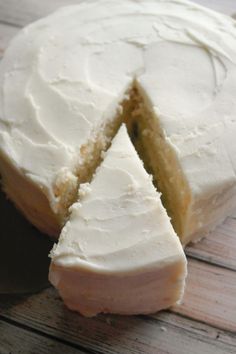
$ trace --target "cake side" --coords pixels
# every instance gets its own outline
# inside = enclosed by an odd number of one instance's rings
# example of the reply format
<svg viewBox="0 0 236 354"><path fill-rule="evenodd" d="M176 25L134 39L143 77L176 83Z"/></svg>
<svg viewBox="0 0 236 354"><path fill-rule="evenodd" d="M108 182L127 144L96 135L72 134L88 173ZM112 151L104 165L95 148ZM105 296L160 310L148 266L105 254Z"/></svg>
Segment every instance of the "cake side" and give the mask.
<svg viewBox="0 0 236 354"><path fill-rule="evenodd" d="M181 301L184 291L184 282L186 271L186 266L182 259L170 259L162 269L157 265L156 271L153 264L153 271L143 271L137 274L126 274L108 275L85 271L84 273L75 268L66 268L57 264L52 263L50 267L50 281L58 290L66 306L71 310L76 311L87 317L93 317L100 313L111 313L125 315L148 314L153 313L168 308Z"/></svg>
<svg viewBox="0 0 236 354"><path fill-rule="evenodd" d="M15 205L31 223L37 227L40 231L52 236L56 236L60 233L61 227L60 221L52 211L49 205L48 199L43 190L38 187L38 185L29 180L15 167L13 162L8 160L6 156L1 155L0 158L1 187L8 197L13 201Z"/></svg>

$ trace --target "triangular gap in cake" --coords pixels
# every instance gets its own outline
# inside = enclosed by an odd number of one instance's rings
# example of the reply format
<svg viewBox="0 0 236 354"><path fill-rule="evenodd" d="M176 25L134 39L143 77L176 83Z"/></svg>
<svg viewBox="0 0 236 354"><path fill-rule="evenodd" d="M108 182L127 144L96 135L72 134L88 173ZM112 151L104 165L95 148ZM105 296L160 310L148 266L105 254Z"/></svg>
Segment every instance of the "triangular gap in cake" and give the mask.
<svg viewBox="0 0 236 354"><path fill-rule="evenodd" d="M79 185L86 182L90 182L97 168L101 163L103 159L103 154L110 147L112 140L116 134L122 123L126 124L131 139L148 173L153 175L154 184L162 194L162 201L171 219L172 224L176 232L184 244L187 243L185 239L186 235L190 235L192 230L188 227L188 213L191 202L191 194L187 182L184 177L176 155L176 153L166 137L156 114L153 110L145 91L139 86L138 82L135 78L132 83L124 95L125 99L120 103L117 109L117 115L112 119L102 128L94 141L89 142L81 148L81 154L83 158L83 164L79 166L75 174L78 178L78 184L74 186L72 190L67 185L63 186L60 182L58 184L62 190L56 191L61 199L61 213L65 222L69 215L69 207L78 200L78 192ZM192 224L193 229L196 227Z"/></svg>
<svg viewBox="0 0 236 354"><path fill-rule="evenodd" d="M210 159L204 159L200 154L196 154L198 161L192 159L191 161L187 160L188 168L187 170L185 157L189 155L186 149L182 151L178 147L178 139L182 140L182 144L185 144L186 136L191 137L191 134L186 134L185 128L181 115L178 120L169 116L162 115L158 106L154 106L152 98L149 95L149 90L143 86L139 76L133 82L129 92L128 100L123 102L123 119L127 126L134 145L140 157L143 161L146 169L154 178L154 183L158 191L162 193L162 201L171 219L172 224L181 241L183 247L190 242L196 242L213 230L219 224L225 219L222 216L222 208L217 207L217 203L222 204L222 194L226 207L229 211L227 204L232 205L231 199L232 193L232 184L226 184L224 191L219 194L220 198L217 197L218 189L214 186L208 186L208 190L201 188L188 177L189 172L196 175L196 180L201 170L199 164L209 163ZM183 132L179 128L177 133L173 135L171 127L177 124L180 128L182 125ZM156 97L155 101L158 102L158 92L155 92ZM197 145L197 138L195 142ZM213 164L215 160L213 157Z"/></svg>

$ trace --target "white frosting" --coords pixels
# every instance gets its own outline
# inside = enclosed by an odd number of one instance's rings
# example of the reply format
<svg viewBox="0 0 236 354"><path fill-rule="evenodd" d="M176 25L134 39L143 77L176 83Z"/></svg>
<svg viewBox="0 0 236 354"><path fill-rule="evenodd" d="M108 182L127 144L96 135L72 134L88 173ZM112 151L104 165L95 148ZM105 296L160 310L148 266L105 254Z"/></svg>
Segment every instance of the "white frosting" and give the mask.
<svg viewBox="0 0 236 354"><path fill-rule="evenodd" d="M236 137L236 32L234 20L184 0L102 0L85 2L79 5L62 8L55 13L23 29L10 45L0 65L0 150L23 175L40 187L49 200L52 207L56 212L57 199L52 186L62 173L73 173L82 160L80 149L83 144L92 139L101 126L116 115L119 102L123 100L125 92L134 82L146 98L148 105L157 113L169 142L175 151L192 192L193 203L198 202L199 226L207 222L204 217L210 197L218 199L217 206L221 219L235 205ZM226 189L229 193L224 207L221 206Z"/></svg>
<svg viewBox="0 0 236 354"><path fill-rule="evenodd" d="M98 169L90 185L83 185L80 189L80 202L73 205L70 218L62 231L59 241L51 253L52 261L50 280L57 287L68 306L78 310L87 315L103 312L139 313L159 310L160 308L167 307L179 300L182 294L186 272L186 261L181 244L171 225L170 221L161 203L160 195L155 189L129 139L125 126L122 126L114 139L111 147L105 155L104 160ZM135 296L143 303L138 305L135 299L130 302L130 297L136 277L139 281ZM111 283L118 281L118 276L123 278L118 292L110 287ZM92 305L88 302L87 296L95 300ZM148 283L145 274L149 277L150 283ZM81 277L84 286L81 286Z"/></svg>

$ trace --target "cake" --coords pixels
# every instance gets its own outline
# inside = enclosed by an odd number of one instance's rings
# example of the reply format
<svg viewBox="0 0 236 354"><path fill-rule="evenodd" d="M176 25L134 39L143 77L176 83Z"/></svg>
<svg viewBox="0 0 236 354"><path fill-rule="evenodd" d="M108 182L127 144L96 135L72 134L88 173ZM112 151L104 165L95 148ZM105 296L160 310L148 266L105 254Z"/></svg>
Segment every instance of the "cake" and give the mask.
<svg viewBox="0 0 236 354"><path fill-rule="evenodd" d="M23 29L10 44L0 65L0 168L4 190L17 206L36 227L49 234L57 236L68 218L70 206L78 199L78 188L80 184L90 182L96 167L101 163L103 151L107 150L121 123L125 122L135 145L148 170L152 173L176 232L184 245L205 235L226 218L236 208L236 157L236 111L236 29L234 20L184 0L102 0L82 2L78 5L65 7Z"/></svg>
<svg viewBox="0 0 236 354"><path fill-rule="evenodd" d="M128 136L125 126L121 126L90 184L82 184L80 188L80 201L72 206L69 221L65 224L58 242L54 247L51 253L52 261L50 269L49 278L52 283L59 291L66 304L70 309L78 311L86 316L93 316L101 312L125 314L135 314L152 313L170 306L181 300L183 292L186 273L186 259L179 238L175 233L165 209L162 205L159 193L155 190L150 176L145 170Z"/></svg>

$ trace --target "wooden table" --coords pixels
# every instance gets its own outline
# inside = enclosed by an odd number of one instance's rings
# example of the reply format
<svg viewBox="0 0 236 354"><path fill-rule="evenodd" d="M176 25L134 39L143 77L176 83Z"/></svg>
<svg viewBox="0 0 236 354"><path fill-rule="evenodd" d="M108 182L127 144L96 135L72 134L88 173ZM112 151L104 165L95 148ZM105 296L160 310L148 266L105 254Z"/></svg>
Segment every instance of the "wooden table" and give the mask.
<svg viewBox="0 0 236 354"><path fill-rule="evenodd" d="M25 354L56 353L106 353L135 354L146 353L197 354L219 354L236 353L236 218L230 218L211 235L196 245L188 247L186 251L188 256L188 275L186 291L182 305L154 315L126 317L119 316L103 315L90 319L83 318L79 315L70 311L65 308L56 291L50 287L37 294L26 296L0 296L0 354L21 353ZM19 28L34 20L45 15L60 6L77 1L55 0L0 0L0 57L2 55L10 38L18 32ZM236 13L236 0L199 0L198 2L229 14Z"/></svg>

